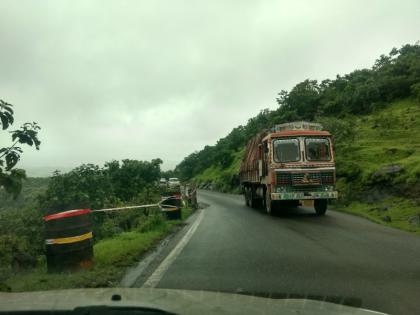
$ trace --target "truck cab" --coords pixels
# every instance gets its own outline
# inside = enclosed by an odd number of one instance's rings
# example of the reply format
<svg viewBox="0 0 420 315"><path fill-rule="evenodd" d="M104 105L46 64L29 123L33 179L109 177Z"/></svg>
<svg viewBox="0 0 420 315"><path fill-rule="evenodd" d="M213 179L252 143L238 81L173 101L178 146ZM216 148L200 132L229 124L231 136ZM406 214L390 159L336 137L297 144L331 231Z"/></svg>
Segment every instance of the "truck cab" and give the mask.
<svg viewBox="0 0 420 315"><path fill-rule="evenodd" d="M333 146L331 134L323 130L320 124L304 122L293 122L279 125L259 137L259 141L251 141L247 147L247 151L257 150L255 163L249 158L252 154L247 154L241 166L241 183L247 204L254 205L256 201L260 200L266 210L270 214L283 205L297 205L304 201L312 201L317 214L326 214L328 199L336 199L338 194L335 188L336 179ZM252 163L259 165L253 172Z"/></svg>

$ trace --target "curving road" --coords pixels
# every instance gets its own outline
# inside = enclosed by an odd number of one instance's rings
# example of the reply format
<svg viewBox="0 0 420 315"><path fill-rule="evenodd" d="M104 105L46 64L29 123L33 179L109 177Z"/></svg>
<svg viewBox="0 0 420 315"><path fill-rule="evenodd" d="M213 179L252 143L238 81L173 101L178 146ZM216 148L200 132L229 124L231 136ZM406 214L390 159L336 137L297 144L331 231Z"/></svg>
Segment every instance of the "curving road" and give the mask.
<svg viewBox="0 0 420 315"><path fill-rule="evenodd" d="M276 217L269 217L262 212L246 207L241 196L204 191L199 191L199 201L210 205L202 211L199 224L180 249L178 255L169 255L171 259L157 281L156 286L162 288L188 289L246 293L277 298L288 297L324 299L336 302L394 314L420 314L420 237L401 231L378 225L361 218L329 210L324 217L315 216L312 209L290 209ZM188 235L188 225L183 233Z"/></svg>

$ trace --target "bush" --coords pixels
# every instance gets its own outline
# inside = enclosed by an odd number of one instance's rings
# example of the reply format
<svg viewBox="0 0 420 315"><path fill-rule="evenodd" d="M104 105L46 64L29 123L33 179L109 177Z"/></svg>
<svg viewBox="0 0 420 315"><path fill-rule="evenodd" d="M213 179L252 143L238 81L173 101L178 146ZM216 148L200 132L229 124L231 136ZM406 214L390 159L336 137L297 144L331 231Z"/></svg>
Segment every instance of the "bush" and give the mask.
<svg viewBox="0 0 420 315"><path fill-rule="evenodd" d="M142 233L148 232L154 230L156 227L161 225L164 221L164 218L161 212L156 212L148 216L144 215L138 218L135 224L136 226L136 230Z"/></svg>
<svg viewBox="0 0 420 315"><path fill-rule="evenodd" d="M354 127L354 124L351 123L350 119L340 119L332 117L319 117L315 120L322 124L325 130L328 130L333 136L336 150L339 150L343 146L349 145L354 140L356 135Z"/></svg>
<svg viewBox="0 0 420 315"><path fill-rule="evenodd" d="M336 172L337 177L341 177L345 179L347 183L356 180L362 172L362 170L358 164L354 162L350 161L346 161L338 160L336 164L336 166L337 174Z"/></svg>
<svg viewBox="0 0 420 315"><path fill-rule="evenodd" d="M163 162L159 159L155 159L150 162L125 159L121 164L117 161L113 161L106 163L102 168L97 165L91 164L84 164L67 173L63 174L56 172L49 182L47 191L39 197L39 203L43 209L49 209L54 212L72 209L82 206L94 209L99 209L105 207L113 207L119 204L140 200L139 199L139 193L143 193L140 197L143 200L150 199L152 186L160 177L160 164Z"/></svg>
<svg viewBox="0 0 420 315"><path fill-rule="evenodd" d="M35 208L27 208L19 210L14 209L7 211L0 212L0 235L7 235L15 236L30 245L27 249L29 255L34 256L38 255L39 253L43 253L44 247L44 227L41 210Z"/></svg>
<svg viewBox="0 0 420 315"><path fill-rule="evenodd" d="M110 218L107 218L100 224L96 230L96 232L94 232L95 240L112 237L123 232L123 228L122 230L118 225L116 221Z"/></svg>
<svg viewBox="0 0 420 315"><path fill-rule="evenodd" d="M84 208L99 209L105 207L115 207L127 205L137 205L147 203L154 203L160 199L158 190L154 183L160 176L160 158L150 162L130 160L123 160L121 164L116 161L109 162L102 168L92 164L85 164L67 173L63 174L56 172L52 178L47 181L48 187L39 195L38 200L29 202L26 208L14 209L7 209L0 212L0 279L16 271L34 266L38 257L44 254L44 245L45 241L43 215L67 210ZM93 213L93 230L95 241L105 238L110 238L124 231L129 231L139 228L144 231L152 229L162 219L156 216L146 217L143 209L132 209L106 213Z"/></svg>
<svg viewBox="0 0 420 315"><path fill-rule="evenodd" d="M13 234L4 234L0 236L0 280L3 280L12 274L12 273L20 271L36 265L36 258L31 255L29 249L29 244L27 240L23 237L18 236Z"/></svg>
<svg viewBox="0 0 420 315"><path fill-rule="evenodd" d="M411 91L414 97L416 98L417 102L419 102L420 104L420 83L416 83L411 86Z"/></svg>

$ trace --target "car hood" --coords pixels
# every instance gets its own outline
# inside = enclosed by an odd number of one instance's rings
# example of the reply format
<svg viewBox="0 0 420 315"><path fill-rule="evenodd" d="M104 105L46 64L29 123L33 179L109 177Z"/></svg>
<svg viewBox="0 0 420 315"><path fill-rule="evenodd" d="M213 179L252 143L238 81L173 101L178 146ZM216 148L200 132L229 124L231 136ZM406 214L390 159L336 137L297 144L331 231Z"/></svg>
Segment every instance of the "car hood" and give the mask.
<svg viewBox="0 0 420 315"><path fill-rule="evenodd" d="M117 307L143 307L157 309L178 314L290 314L383 314L383 313L326 302L306 299L273 299L236 294L215 292L165 289L126 288L103 288L99 289L79 289L13 293L0 293L0 312L20 311L61 310L72 310L78 307L100 306Z"/></svg>

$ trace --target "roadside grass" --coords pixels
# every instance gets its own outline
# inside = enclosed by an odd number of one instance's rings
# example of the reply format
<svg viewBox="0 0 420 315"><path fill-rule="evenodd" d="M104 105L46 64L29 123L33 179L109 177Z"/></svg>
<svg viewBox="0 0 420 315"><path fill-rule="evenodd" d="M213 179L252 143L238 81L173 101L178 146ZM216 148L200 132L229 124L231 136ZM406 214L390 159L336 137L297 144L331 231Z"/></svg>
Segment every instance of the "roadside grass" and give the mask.
<svg viewBox="0 0 420 315"><path fill-rule="evenodd" d="M182 210L182 221L186 220L193 212L194 210L190 207L184 207Z"/></svg>
<svg viewBox="0 0 420 315"><path fill-rule="evenodd" d="M370 220L376 223L414 233L420 235L420 205L413 205L412 200L402 198L392 197L386 199L379 203L372 204L360 202L353 202L348 205L338 204L334 205L334 209L340 211L362 217Z"/></svg>
<svg viewBox="0 0 420 315"><path fill-rule="evenodd" d="M112 287L118 284L126 269L134 264L149 250L155 246L161 240L176 229L186 219L192 214L193 210L187 206L182 212L182 220L173 220L175 221L162 220L160 224L155 225L151 230L143 232L137 231L124 232L114 237L102 240L94 245L94 266L88 270L82 270L77 272L59 273L55 274L47 272L46 264L44 258L38 265L38 267L27 272L14 275L7 279L0 290L9 290L13 292L32 291L77 288Z"/></svg>

